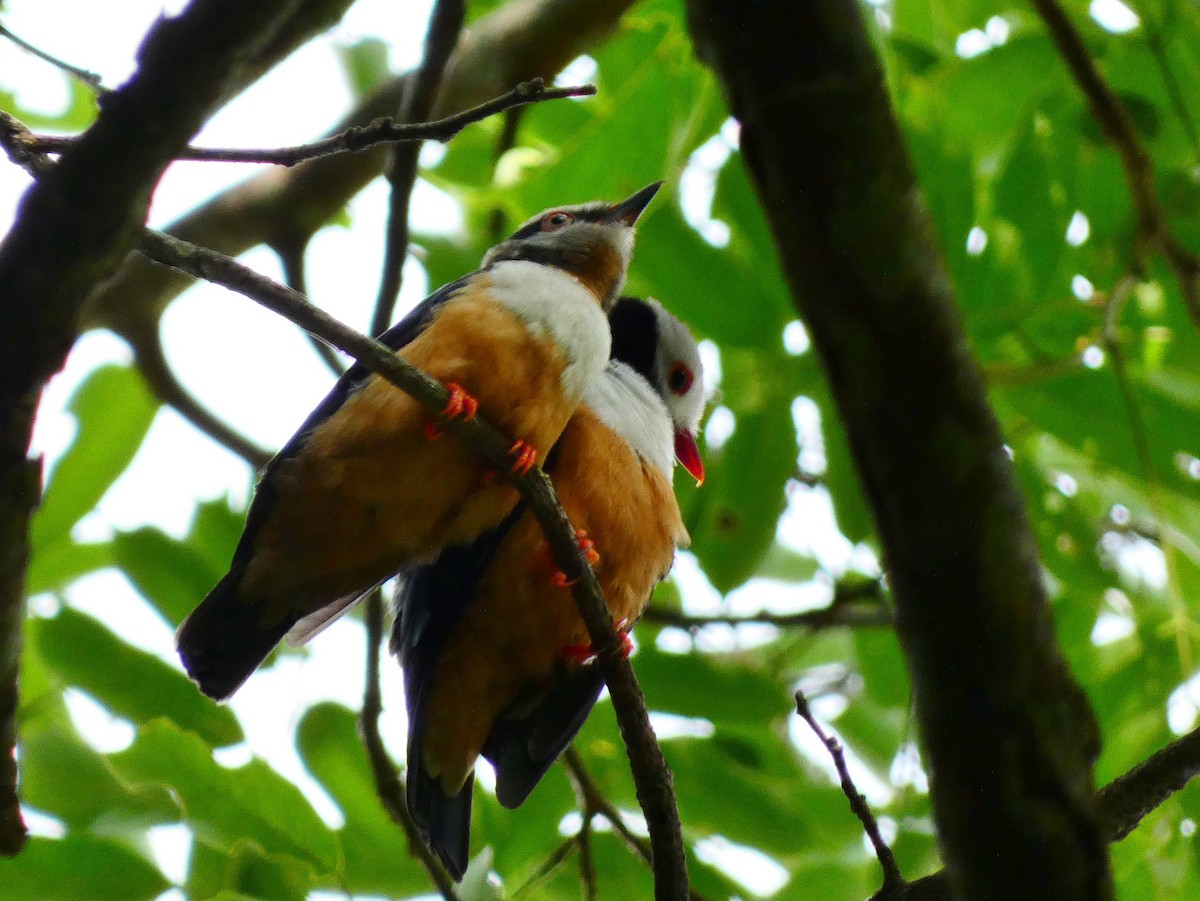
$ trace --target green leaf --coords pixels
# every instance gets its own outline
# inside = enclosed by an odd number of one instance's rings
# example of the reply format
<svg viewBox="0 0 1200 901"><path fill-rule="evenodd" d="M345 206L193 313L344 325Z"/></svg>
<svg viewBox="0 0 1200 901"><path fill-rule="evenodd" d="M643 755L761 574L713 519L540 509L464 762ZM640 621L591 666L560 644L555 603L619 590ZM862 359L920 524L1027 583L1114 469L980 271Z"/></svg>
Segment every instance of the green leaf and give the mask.
<svg viewBox="0 0 1200 901"><path fill-rule="evenodd" d="M31 527L31 541L35 552L66 539L70 530L81 517L92 510L132 460L153 421L158 405L135 369L117 365L105 365L94 370L72 396L68 407L77 419L77 433L55 468Z"/></svg>
<svg viewBox="0 0 1200 901"><path fill-rule="evenodd" d="M305 766L329 793L343 812L346 824L337 833L344 858L344 870L332 885L342 885L355 894L401 896L431 890L428 874L404 850L404 834L385 811L376 791L370 767L359 737L353 712L337 704L323 703L308 709L297 728L296 747Z"/></svg>
<svg viewBox="0 0 1200 901"><path fill-rule="evenodd" d="M143 596L155 606L169 623L176 626L190 613L225 573L228 561L221 565L209 554L189 543L181 542L152 527L145 527L134 531L115 535L112 546L114 561Z"/></svg>
<svg viewBox="0 0 1200 901"><path fill-rule="evenodd" d="M203 696L185 676L152 655L127 645L98 621L70 608L63 608L55 618L30 621L30 626L42 656L48 666L66 683L77 686L100 701L114 713L140 724L162 717L168 717L180 727L194 732L212 746L228 745L243 740L242 730L232 712Z"/></svg>
<svg viewBox="0 0 1200 901"><path fill-rule="evenodd" d="M43 592L61 592L73 581L83 575L112 565L112 547L110 543L95 543L79 544L65 537L37 550L31 559L26 576L26 593L31 596Z"/></svg>
<svg viewBox="0 0 1200 901"><path fill-rule="evenodd" d="M692 537L692 549L715 587L723 593L730 591L754 574L759 562L773 542L777 521L786 504L785 484L794 472L797 452L795 430L788 401L775 397L761 411L738 416L734 433L719 453L709 456L708 479L688 512L688 524Z"/></svg>
<svg viewBox="0 0 1200 901"><path fill-rule="evenodd" d="M756 724L768 730L773 722L788 715L794 706L788 691L779 682L745 663L710 654L692 653L681 655L665 654L649 643L641 648L634 659L635 671L644 683L647 703L651 709L688 717L703 718L718 723ZM706 687L703 693L695 691L698 684Z"/></svg>
<svg viewBox="0 0 1200 901"><path fill-rule="evenodd" d="M157 720L142 727L132 748L111 756L113 767L129 781L166 785L176 794L183 809L184 819L200 840L232 853L243 840L253 840L268 854L287 854L313 868L320 875L334 871L338 856L336 839L296 787L258 759L236 769L223 768L214 761L211 748L195 735L183 731L167 720Z"/></svg>
<svg viewBox="0 0 1200 901"><path fill-rule="evenodd" d="M113 769L107 758L85 745L67 721L64 713L62 718L46 717L23 721L21 733L21 794L27 803L59 818L72 828L88 828L95 832L135 834L152 825L179 821L179 807L163 786L130 784Z"/></svg>
<svg viewBox="0 0 1200 901"><path fill-rule="evenodd" d="M230 853L198 840L193 843L186 888L190 897L231 901L303 901L316 883L311 868L295 858L285 854L270 854L251 841L238 841Z"/></svg>
<svg viewBox="0 0 1200 901"><path fill-rule="evenodd" d="M142 857L118 842L84 834L70 834L59 840L33 836L19 856L0 859L0 884L6 901L131 901L154 898L171 886L161 872Z"/></svg>
<svg viewBox="0 0 1200 901"><path fill-rule="evenodd" d="M344 44L335 45L334 48L353 97L362 98L379 84L389 75L388 60L388 44L380 38L365 38L348 45Z"/></svg>

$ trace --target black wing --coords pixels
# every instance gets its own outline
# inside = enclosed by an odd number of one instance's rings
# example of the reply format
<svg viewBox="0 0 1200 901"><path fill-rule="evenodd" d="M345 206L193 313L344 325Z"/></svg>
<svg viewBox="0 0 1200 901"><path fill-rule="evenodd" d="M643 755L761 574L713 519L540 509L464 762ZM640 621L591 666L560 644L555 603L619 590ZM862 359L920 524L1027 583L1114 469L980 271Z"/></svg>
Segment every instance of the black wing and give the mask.
<svg viewBox="0 0 1200 901"><path fill-rule="evenodd" d="M407 794L411 815L429 844L455 879L460 879L468 863L473 776L455 796L447 796L441 785L427 774L422 763L425 731L425 704L439 660L447 640L475 594L479 581L504 539L525 511L520 502L499 526L467 545L447 547L434 562L409 571L402 579L395 596L396 614L390 645L403 667L406 703L409 718Z"/></svg>

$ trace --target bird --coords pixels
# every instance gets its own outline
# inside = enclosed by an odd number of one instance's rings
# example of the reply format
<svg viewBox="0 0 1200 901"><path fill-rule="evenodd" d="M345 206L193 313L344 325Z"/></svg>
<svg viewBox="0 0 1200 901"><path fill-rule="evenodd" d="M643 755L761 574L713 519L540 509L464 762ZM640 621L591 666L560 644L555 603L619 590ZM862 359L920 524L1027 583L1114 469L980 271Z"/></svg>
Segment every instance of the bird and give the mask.
<svg viewBox="0 0 1200 901"><path fill-rule="evenodd" d="M632 254L635 224L663 183L656 182L618 203L593 202L544 210L484 255L479 269L438 289L378 339L397 355L444 384L451 396L440 416L432 420L419 402L359 364L351 367L263 470L228 572L178 628L176 645L185 669L204 694L221 701L236 691L285 636L300 644L372 589L404 568L432 559L441 548L470 541L503 521L518 500L515 488L455 435L440 434L447 421L481 416L512 440L512 469L520 475L536 464L561 433L591 384L606 368L611 340L606 314L619 298Z"/></svg>
<svg viewBox="0 0 1200 901"><path fill-rule="evenodd" d="M435 561L410 572L398 588L391 648L403 668L409 722L407 796L410 810L425 839L455 879L460 879L468 862L473 772L480 753L495 766L497 799L510 809L520 805L580 729L601 692L603 678L565 578L554 566L537 519L521 504L496 528L468 545L446 548ZM595 572L629 654L628 632L644 610L656 583L668 575L677 548L689 541L672 488L673 456L701 483L705 475L695 436L704 405L701 361L691 331L656 301L622 297L609 314L613 356L549 454L546 470Z"/></svg>

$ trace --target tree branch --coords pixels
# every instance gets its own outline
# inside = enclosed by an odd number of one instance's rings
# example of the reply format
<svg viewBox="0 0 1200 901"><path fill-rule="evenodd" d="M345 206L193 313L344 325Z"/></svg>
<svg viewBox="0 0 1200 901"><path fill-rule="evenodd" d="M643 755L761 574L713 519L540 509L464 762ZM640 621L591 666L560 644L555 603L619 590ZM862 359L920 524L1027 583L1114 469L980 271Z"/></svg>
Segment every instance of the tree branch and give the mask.
<svg viewBox="0 0 1200 901"><path fill-rule="evenodd" d="M469 125L508 109L523 105L558 99L593 95L596 89L591 85L547 88L539 77L519 84L504 94L462 112L432 122L398 123L393 118L381 118L364 127L353 127L318 142L281 148L256 149L198 148L189 146L178 150L173 159L184 160L271 164L289 167L305 162L345 153L357 153L377 145L428 140L448 141ZM61 153L72 147L80 139L76 137L34 135L33 150L49 153Z"/></svg>
<svg viewBox="0 0 1200 901"><path fill-rule="evenodd" d="M687 898L686 858L670 773L650 726L647 708L595 576L576 541L574 529L557 501L551 481L539 467L520 477L512 476L508 455L512 443L479 417L469 422L454 419L447 427L509 477L542 527L558 568L575 584L572 590L605 676L629 759L637 794L650 830L656 899ZM385 378L436 414L444 408L449 396L446 388L406 363L380 343L345 327L296 293L215 252L146 229L138 245L139 252L154 261L225 286L257 302L348 353L369 370Z"/></svg>
<svg viewBox="0 0 1200 901"><path fill-rule="evenodd" d="M882 584L878 581L839 584L830 603L826 607L790 614L712 615L694 615L653 604L642 615L642 621L694 631L710 625L769 625L784 629L800 628L817 630L834 627L889 627L894 625L893 615L882 603Z"/></svg>
<svg viewBox="0 0 1200 901"><path fill-rule="evenodd" d="M579 54L595 47L634 0L512 0L472 25L450 65L435 116L467 109L535 77L550 78ZM387 157L386 147L380 146L358 153L332 156L287 169L274 168L230 189L166 228L174 236L234 257L264 243L277 247L309 237L336 215L348 201L382 171ZM85 311L84 328L108 328L121 335L146 327L146 321L157 322L166 306L192 282L175 271L153 266L135 256L109 281L98 288ZM381 86L346 117L335 133L395 112L410 76L401 76ZM309 0L312 7L331 0Z"/></svg>
<svg viewBox="0 0 1200 901"><path fill-rule="evenodd" d="M962 899L1096 901L1112 894L1107 856L1096 818L1091 770L1098 746L1096 723L1055 642L1041 568L1018 484L956 309L953 292L890 104L884 77L855 0L733 6L713 0L689 0L689 18L698 53L714 67L741 127L741 147L793 295L827 376L877 523L901 640L913 678L917 715L931 764L933 809L944 857Z"/></svg>
<svg viewBox="0 0 1200 901"><path fill-rule="evenodd" d="M1096 120L1120 158L1137 217L1134 256L1141 266L1146 245L1157 247L1167 261L1177 281L1189 315L1196 327L1200 329L1200 257L1182 245L1170 230L1155 184L1151 159L1135 130L1124 106L1105 80L1085 47L1081 36L1057 0L1032 0L1073 77L1084 94Z"/></svg>
<svg viewBox="0 0 1200 901"><path fill-rule="evenodd" d="M372 336L380 334L390 325L396 300L401 289L403 266L408 254L409 238L409 204L416 178L421 145L420 141L393 146L388 169L388 178L391 190L382 277L369 332ZM420 122L430 117L450 55L457 44L465 16L465 0L436 0L426 37L422 64L410 81L397 118L404 123Z"/></svg>
<svg viewBox="0 0 1200 901"><path fill-rule="evenodd" d="M1120 841L1133 831L1143 818L1200 774L1200 729L1196 729L1163 748L1125 774L1114 779L1098 792L1099 817L1104 840L1109 843ZM870 901L956 901L946 871L940 871L902 886L880 892Z"/></svg>
<svg viewBox="0 0 1200 901"><path fill-rule="evenodd" d="M6 325L0 332L0 516L0 538L4 539L0 585L0 734L5 783L0 788L0 852L15 853L24 832L14 804L13 765L18 660L30 515L38 493L30 491L31 465L26 459L34 412L43 383L60 368L80 327L82 306L97 284L115 272L143 225L152 189L167 164L222 102L275 59L298 33L292 23L311 6L298 0L269 4L221 0L195 0L177 17L159 19L139 49L137 72L123 87L106 95L96 121L56 166L45 170L22 200L16 224L0 248L0 317Z"/></svg>
<svg viewBox="0 0 1200 901"><path fill-rule="evenodd" d="M418 859L428 872L435 886L445 901L457 901L452 880L440 862L425 844L407 806L405 785L399 776L381 740L378 723L382 708L379 661L383 632L383 607L381 590L375 587L366 598L366 661L363 702L359 720L360 733L371 767L377 793L384 808L405 834L410 855Z"/></svg>
<svg viewBox="0 0 1200 901"><path fill-rule="evenodd" d="M0 35L7 39L25 51L73 77L97 91L107 93L108 89L103 86L101 78L98 74L72 65L55 57L22 39L2 24L0 24Z"/></svg>
<svg viewBox="0 0 1200 901"><path fill-rule="evenodd" d="M893 854L882 837L878 824L864 796L859 792L850 775L842 746L835 737L827 735L814 716L802 691L796 691L797 712L827 749L833 761L840 780L840 785L852 811L859 820L874 850L883 872L882 892L893 891L904 885L905 881Z"/></svg>

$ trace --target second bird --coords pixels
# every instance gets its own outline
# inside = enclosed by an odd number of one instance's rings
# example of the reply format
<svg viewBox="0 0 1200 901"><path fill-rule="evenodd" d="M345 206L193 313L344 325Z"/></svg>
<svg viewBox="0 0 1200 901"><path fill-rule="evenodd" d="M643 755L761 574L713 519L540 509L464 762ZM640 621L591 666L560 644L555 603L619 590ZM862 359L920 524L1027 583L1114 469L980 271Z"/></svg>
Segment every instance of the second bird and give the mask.
<svg viewBox="0 0 1200 901"><path fill-rule="evenodd" d="M593 660L588 634L561 572L557 572L537 519L519 505L500 528L465 547L447 548L436 562L411 573L399 592L392 646L403 666L409 719L408 800L414 818L451 873L460 879L468 861L473 769L481 752L497 767L497 799L510 808L522 802L581 727L604 685L601 669ZM561 503L592 563L614 620L627 631L643 612L655 584L668 574L677 548L688 540L670 482L675 455L699 481L704 475L694 436L704 405L698 349L686 327L655 302L623 298L612 311L613 360L590 388L545 464Z"/></svg>

